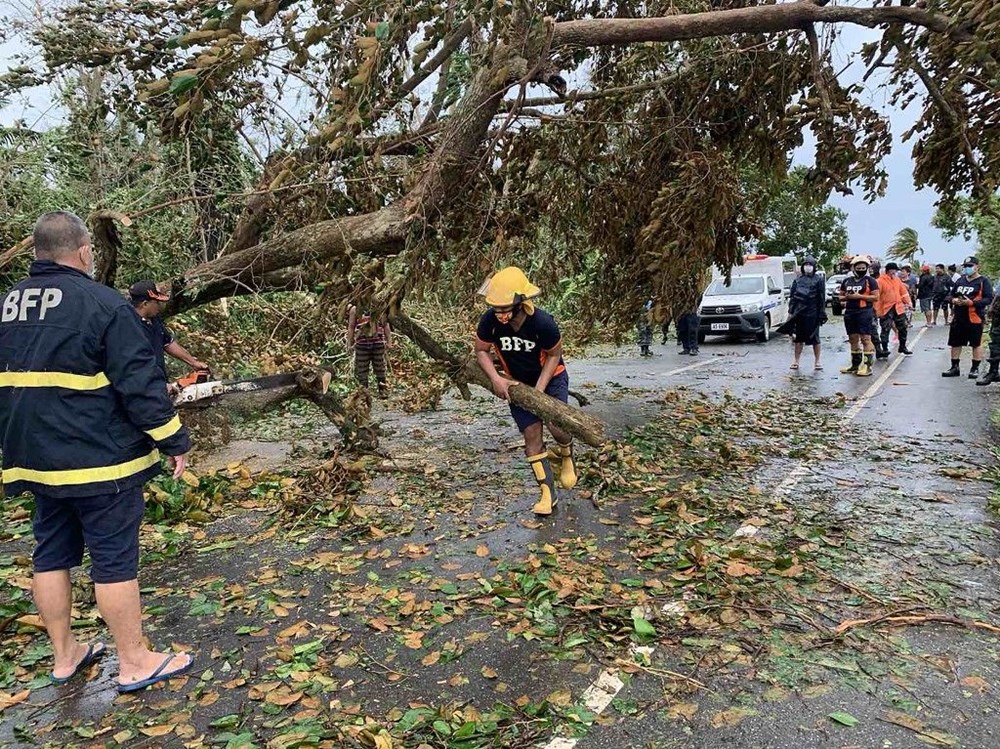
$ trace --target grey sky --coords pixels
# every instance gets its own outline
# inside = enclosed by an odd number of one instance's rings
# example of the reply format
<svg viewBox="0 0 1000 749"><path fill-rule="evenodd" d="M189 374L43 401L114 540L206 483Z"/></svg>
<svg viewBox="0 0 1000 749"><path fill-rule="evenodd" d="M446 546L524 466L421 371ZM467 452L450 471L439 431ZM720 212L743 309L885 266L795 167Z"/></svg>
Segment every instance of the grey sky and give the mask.
<svg viewBox="0 0 1000 749"><path fill-rule="evenodd" d="M929 262L957 262L973 250L973 243L960 239L949 242L931 224L937 195L927 190L918 191L913 187L911 157L912 143L902 143L901 134L912 125L918 115L915 106L906 112L888 105L884 92L877 90L878 78L871 79L866 91L867 103L888 115L894 140L892 152L884 163L889 176L888 190L884 197L871 204L864 200L859 189L854 196L833 195L829 201L846 212L851 252L883 255L898 230L907 226L916 229L925 250L922 260ZM42 129L58 123L61 112L52 104L49 92L39 88L20 100L14 100L6 110L0 110L0 124L9 124L17 119L25 119L31 126ZM879 31L856 27L845 27L834 50L834 58L838 68L850 64L844 74L846 80L857 81L863 72L861 62L852 62L852 55L865 42L878 38ZM0 44L0 69L7 70L14 53L20 49L16 39ZM807 133L807 143L794 154L795 163L810 164L815 152Z"/></svg>

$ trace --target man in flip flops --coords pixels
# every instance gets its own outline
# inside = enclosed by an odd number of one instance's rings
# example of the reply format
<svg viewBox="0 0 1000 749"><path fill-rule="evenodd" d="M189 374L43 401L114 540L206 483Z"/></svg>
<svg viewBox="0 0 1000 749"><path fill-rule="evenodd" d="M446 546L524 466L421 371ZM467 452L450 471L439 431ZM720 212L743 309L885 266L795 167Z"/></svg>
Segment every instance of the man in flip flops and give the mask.
<svg viewBox="0 0 1000 749"><path fill-rule="evenodd" d="M127 693L186 672L192 665L191 655L150 651L143 639L138 581L139 529L144 509L143 484L161 470L160 454L166 454L177 478L184 472L190 441L169 400L165 380L139 317L117 291L93 281L94 257L86 225L72 213L54 212L40 216L33 233L35 257L27 278L16 284L0 303L0 435L2 439L2 481L7 497L29 492L35 494L33 595L54 649L53 683L66 683L106 653L103 642L79 643L71 628L71 568L81 565L85 548L90 551L98 607L114 638L119 661L118 690Z"/></svg>
<svg viewBox="0 0 1000 749"><path fill-rule="evenodd" d="M555 319L542 309L536 308L531 300L540 294L540 289L529 281L521 269L511 266L496 273L480 289L490 307L480 318L475 348L478 363L489 378L497 395L507 401L511 384L521 382L566 403L568 399L569 381L562 355L561 333ZM533 508L535 515L550 515L557 502L555 482L570 490L578 482L573 459L572 435L552 425L547 425L557 445L546 452L541 418L512 403L509 410L523 436L527 458L540 489L540 496ZM490 355L492 349L500 360L505 375L498 374Z"/></svg>

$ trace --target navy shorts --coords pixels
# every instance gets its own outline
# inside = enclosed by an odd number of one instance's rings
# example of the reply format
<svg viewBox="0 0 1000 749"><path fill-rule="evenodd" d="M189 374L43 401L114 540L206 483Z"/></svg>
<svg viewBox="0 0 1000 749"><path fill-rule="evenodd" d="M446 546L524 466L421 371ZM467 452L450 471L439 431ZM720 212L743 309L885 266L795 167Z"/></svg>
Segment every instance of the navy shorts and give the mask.
<svg viewBox="0 0 1000 749"><path fill-rule="evenodd" d="M569 387L568 374L564 371L551 379L545 391L546 394L564 403L568 403ZM510 403L510 410L519 430L523 432L527 428L541 420L538 416L512 403Z"/></svg>
<svg viewBox="0 0 1000 749"><path fill-rule="evenodd" d="M846 333L850 335L872 336L874 329L874 313L872 308L857 310L846 310L843 317Z"/></svg>
<svg viewBox="0 0 1000 749"><path fill-rule="evenodd" d="M123 582L136 579L138 574L139 550L139 528L143 517L144 505L142 485L118 493L72 498L55 498L36 493L33 526L36 545L33 557L34 572L68 570L82 564L84 547L89 550L92 564L90 575L94 583L105 584Z"/></svg>

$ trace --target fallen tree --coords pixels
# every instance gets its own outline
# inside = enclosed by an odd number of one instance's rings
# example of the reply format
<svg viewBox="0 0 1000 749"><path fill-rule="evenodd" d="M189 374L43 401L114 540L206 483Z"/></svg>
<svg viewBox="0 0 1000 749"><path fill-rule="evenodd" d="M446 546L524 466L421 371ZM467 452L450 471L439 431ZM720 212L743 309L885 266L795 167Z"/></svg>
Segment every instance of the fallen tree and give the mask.
<svg viewBox="0 0 1000 749"><path fill-rule="evenodd" d="M887 120L861 101L859 87L841 84L815 28L850 24L883 29L882 39L861 51L888 96L923 107L914 129L914 178L949 200L967 191L982 199L996 191L1000 167L996 119L1000 5L986 0L942 0L932 5L872 1L868 7L832 5L824 0L686 0L681 3L621 3L609 18L585 1L495 4L486 0L400 3L364 0L348 4L251 0L218 7L179 0L137 5L120 0L82 0L41 20L28 37L44 54L46 69L14 68L0 81L0 94L83 69L103 71L90 93L92 127L103 127L109 113L145 128L178 155L161 181L171 189L149 197L156 210L171 211L207 237L206 221L226 226L199 255L207 259L163 278L173 295L167 314L182 312L221 298L320 285L325 297L393 311L406 309L414 293L443 285L463 299L500 263L533 259L549 288L575 274L585 288L582 319L628 321L647 297L686 302L707 265L732 266L758 231L756 220L808 128L817 142L805 188L819 197L859 185L873 198L886 188L881 161L891 141ZM240 190L226 189L238 159L254 164ZM297 113L281 111L293 85L304 104ZM584 91L566 91L571 76L589 85ZM97 215L130 215L109 203ZM527 96L540 85L552 96ZM149 203L131 212L149 218ZM471 370L455 381L476 382ZM101 268L114 278L114 261Z"/></svg>

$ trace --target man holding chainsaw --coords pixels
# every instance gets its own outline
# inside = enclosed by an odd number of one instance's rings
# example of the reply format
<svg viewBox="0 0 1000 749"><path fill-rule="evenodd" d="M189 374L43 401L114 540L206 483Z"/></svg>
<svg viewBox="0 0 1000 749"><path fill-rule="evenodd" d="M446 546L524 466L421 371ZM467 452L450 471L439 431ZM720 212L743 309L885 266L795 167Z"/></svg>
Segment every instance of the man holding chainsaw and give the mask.
<svg viewBox="0 0 1000 749"><path fill-rule="evenodd" d="M161 455L166 455L176 479L184 473L190 439L167 397L166 384L138 318L118 292L94 281L94 256L88 230L80 217L61 211L41 215L33 232L35 258L26 277L7 292L0 305L0 430L3 488L7 496L34 493L33 596L55 653L51 681L61 685L82 674L107 652L103 642L82 643L71 628L72 595L70 570L83 562L85 548L89 551L98 608L117 646L119 692L132 692L186 672L193 663L192 655L151 651L144 640L138 579L139 531L144 509L143 485L161 471Z"/></svg>
<svg viewBox="0 0 1000 749"><path fill-rule="evenodd" d="M164 354L168 354L173 358L183 362L195 371L209 371L209 366L196 358L175 340L163 322L161 316L164 303L170 300L170 296L159 291L153 281L144 280L135 283L128 289L131 303L143 322L159 366L168 382Z"/></svg>

